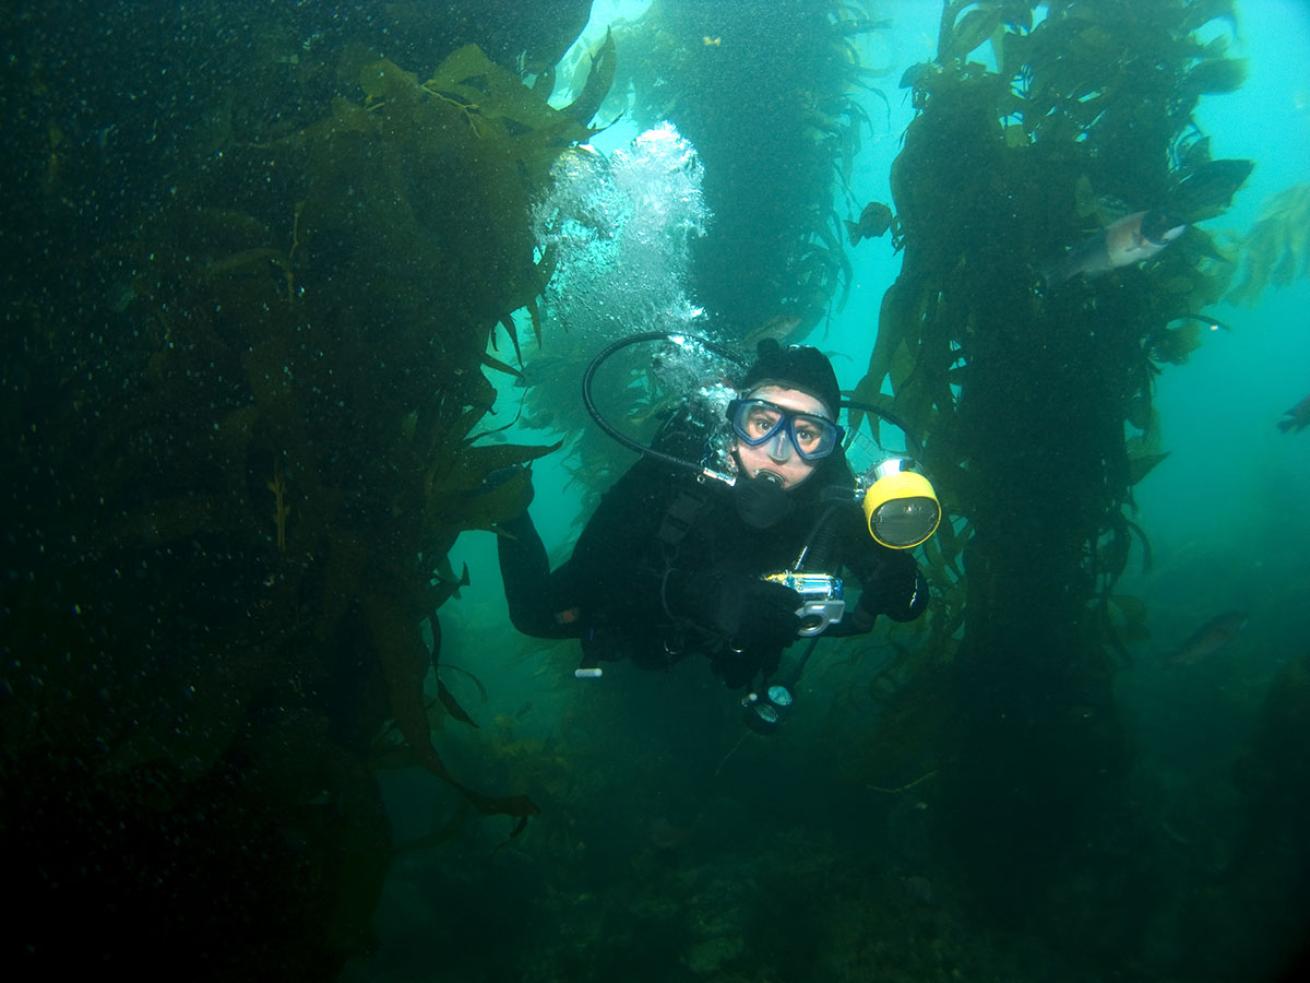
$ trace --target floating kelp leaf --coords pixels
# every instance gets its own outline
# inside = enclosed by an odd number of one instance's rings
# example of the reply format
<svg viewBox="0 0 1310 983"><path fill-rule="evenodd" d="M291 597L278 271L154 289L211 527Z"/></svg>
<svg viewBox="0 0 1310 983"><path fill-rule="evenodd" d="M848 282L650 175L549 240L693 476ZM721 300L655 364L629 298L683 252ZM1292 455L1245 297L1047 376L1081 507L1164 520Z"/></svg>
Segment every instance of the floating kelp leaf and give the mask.
<svg viewBox="0 0 1310 983"><path fill-rule="evenodd" d="M1202 61L1188 72L1182 84L1183 91L1194 96L1232 92L1244 85L1247 75L1248 67L1246 59L1232 59L1224 58Z"/></svg>
<svg viewBox="0 0 1310 983"><path fill-rule="evenodd" d="M1152 408L1150 386L1146 385L1127 402L1127 420L1135 428L1142 431L1148 430L1152 421Z"/></svg>
<svg viewBox="0 0 1310 983"><path fill-rule="evenodd" d="M460 705L455 697L438 676L437 681L437 688L438 698L442 705L453 718L478 730L478 725L473 719Z"/></svg>
<svg viewBox="0 0 1310 983"><path fill-rule="evenodd" d="M853 438L858 431L860 424L867 419L870 432L876 445L882 447L880 432L883 419L878 413L867 412L861 407L853 407L848 410L851 428L848 437ZM894 402L892 397L884 393L864 394L858 387L853 394L854 401L871 407L890 415L894 415Z"/></svg>
<svg viewBox="0 0 1310 983"><path fill-rule="evenodd" d="M949 46L946 52L946 56L962 59L991 37L1001 23L1002 12L999 8L990 6L978 6L964 15L952 28Z"/></svg>
<svg viewBox="0 0 1310 983"><path fill-rule="evenodd" d="M395 598L373 593L364 598L361 605L369 628L373 652L383 671L390 699L391 715L401 735L426 767L443 777L448 774L431 741L422 691L422 683L428 667L428 655L419 633L417 621L410 619Z"/></svg>
<svg viewBox="0 0 1310 983"><path fill-rule="evenodd" d="M1191 140L1177 150L1180 168L1186 171L1193 171L1199 169L1211 160L1211 147L1210 136L1200 138Z"/></svg>
<svg viewBox="0 0 1310 983"><path fill-rule="evenodd" d="M482 364L489 368L508 374L516 378L521 378L522 374L520 370L503 362L484 352L481 356L481 360Z"/></svg>
<svg viewBox="0 0 1310 983"><path fill-rule="evenodd" d="M1207 162L1184 177L1168 196L1165 209L1170 216L1184 222L1196 222L1222 213L1231 203L1232 196L1246 181L1254 167L1254 161L1243 159L1221 159Z"/></svg>
<svg viewBox="0 0 1310 983"><path fill-rule="evenodd" d="M523 364L523 360L519 342L517 335L517 329L513 319L512 315L505 315L499 320L500 325L504 327L512 343L516 358L521 370ZM491 335L492 339L493 349L496 349L494 327Z"/></svg>
<svg viewBox="0 0 1310 983"><path fill-rule="evenodd" d="M505 444L484 446L464 446L455 456L454 461L440 459L429 472L424 509L427 521L433 523L457 523L466 528L497 530L499 524L522 512L531 496L530 478L526 469L511 474L510 478L488 489L483 487L484 479L493 472L521 465L558 449L562 442L547 446L522 446Z"/></svg>
<svg viewBox="0 0 1310 983"><path fill-rule="evenodd" d="M1170 452L1162 452L1129 458L1129 484L1134 486L1138 483L1158 465L1169 456Z"/></svg>
<svg viewBox="0 0 1310 983"><path fill-rule="evenodd" d="M422 682L427 670L428 658L416 622L412 624L394 598L372 593L363 598L361 605L370 630L374 652L382 667L390 699L391 711L398 730L422 767L460 791L474 807L484 814L504 814L518 819L510 837L519 835L529 816L540 812L539 806L525 796L493 797L479 792L458 781L449 771L432 744L422 692Z"/></svg>
<svg viewBox="0 0 1310 983"><path fill-rule="evenodd" d="M1131 544L1131 537L1127 527L1125 518L1120 512L1108 517L1109 527L1103 533L1097 547L1098 565L1102 575L1108 577L1112 583L1119 578L1126 567Z"/></svg>
<svg viewBox="0 0 1310 983"><path fill-rule="evenodd" d="M439 96L458 101L467 109L489 118L507 118L530 131L550 126L557 113L515 75L488 59L477 45L471 44L458 49L441 62L423 88Z"/></svg>
<svg viewBox="0 0 1310 983"><path fill-rule="evenodd" d="M1184 364L1192 352L1196 350L1202 342L1206 331L1227 326L1217 321L1197 315L1185 315L1174 319L1171 323L1184 322L1175 327L1163 327L1153 331L1148 337L1147 345L1150 356L1157 361L1173 364Z"/></svg>
<svg viewBox="0 0 1310 983"><path fill-rule="evenodd" d="M458 597L460 589L470 584L468 565L464 563L461 576L457 579L452 576L440 578L427 602L431 610L438 610L450 597ZM447 559L444 566L449 567L449 563Z"/></svg>
<svg viewBox="0 0 1310 983"><path fill-rule="evenodd" d="M562 440L549 445L526 445L502 444L483 446L465 447L450 470L450 479L456 488L475 489L487 474L527 463L554 452L562 446Z"/></svg>
<svg viewBox="0 0 1310 983"><path fill-rule="evenodd" d="M466 825L471 805L467 800L461 800L455 811L445 822L435 826L425 835L394 844L392 848L392 857L407 853L431 849L442 845L454 839L462 833ZM400 767L409 767L411 762L405 761Z"/></svg>
<svg viewBox="0 0 1310 983"><path fill-rule="evenodd" d="M1235 25L1235 0L1193 0L1180 10L1180 27L1183 31L1192 32L1218 18L1225 18Z"/></svg>
<svg viewBox="0 0 1310 983"><path fill-rule="evenodd" d="M909 319L903 300L913 296L909 283L901 277L884 294L880 309L878 330L866 373L857 385L853 395L856 401L877 405L883 400L882 385L891 369L892 361L906 330ZM852 430L857 430L864 415L861 410L851 410L850 419ZM870 417L870 426L874 439L878 439L879 426L877 418Z"/></svg>
<svg viewBox="0 0 1310 983"><path fill-rule="evenodd" d="M536 342L539 348L542 346L542 318L539 307L535 299L528 302L528 308Z"/></svg>
<svg viewBox="0 0 1310 983"><path fill-rule="evenodd" d="M556 242L550 242L540 260L534 264L532 276L517 280L511 285L515 288L509 299L508 313L501 315L501 322L510 333L515 345L516 354L521 368L523 363L518 345L516 328L513 323L513 312L522 309L527 309L532 319L534 335L539 348L542 342L540 313L536 310L536 300L545 290L554 273L558 257L558 248Z"/></svg>
<svg viewBox="0 0 1310 983"><path fill-rule="evenodd" d="M614 40L611 31L607 29L606 37L599 50L592 58L591 67L585 83L577 99L561 111L583 126L589 126L609 91L612 85L617 63Z"/></svg>
<svg viewBox="0 0 1310 983"><path fill-rule="evenodd" d="M440 670L457 672L462 675L473 683L479 694L482 703L485 704L489 701L489 697L486 687L474 673L457 665L444 663L440 665Z"/></svg>
<svg viewBox="0 0 1310 983"><path fill-rule="evenodd" d="M1033 5L1025 0L1020 2L1004 4L1001 9L1004 22L1009 26L1024 34L1031 32L1033 25Z"/></svg>
<svg viewBox="0 0 1310 983"><path fill-rule="evenodd" d="M365 65L361 70L358 81L366 97L366 104L370 104L399 99L418 101L423 95L415 73L405 71L388 59L383 59Z"/></svg>
<svg viewBox="0 0 1310 983"><path fill-rule="evenodd" d="M940 65L935 62L929 61L912 65L903 72L898 84L899 88L928 89L934 81L942 76L943 71Z"/></svg>
<svg viewBox="0 0 1310 983"><path fill-rule="evenodd" d="M1137 538L1140 544L1143 556L1142 563L1142 574L1150 573L1153 563L1153 556L1151 544L1145 531L1135 522L1125 519L1126 526Z"/></svg>
<svg viewBox="0 0 1310 983"><path fill-rule="evenodd" d="M1230 302L1251 305L1267 285L1285 286L1295 279L1310 276L1310 184L1302 184L1286 189L1267 201L1256 224L1243 242L1242 259L1242 280L1226 297Z"/></svg>

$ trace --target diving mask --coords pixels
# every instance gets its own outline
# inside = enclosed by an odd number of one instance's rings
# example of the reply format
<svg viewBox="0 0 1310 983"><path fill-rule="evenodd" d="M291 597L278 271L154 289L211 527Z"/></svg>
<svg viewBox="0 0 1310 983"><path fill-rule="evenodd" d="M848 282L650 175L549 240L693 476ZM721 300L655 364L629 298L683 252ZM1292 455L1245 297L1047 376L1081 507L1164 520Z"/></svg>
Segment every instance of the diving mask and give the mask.
<svg viewBox="0 0 1310 983"><path fill-rule="evenodd" d="M796 412L763 399L733 399L727 407L727 416L738 439L749 446L757 447L773 441L768 451L775 460L786 460L790 455L788 444L807 462L817 461L830 456L840 443L843 435L843 429L832 421L817 415Z"/></svg>

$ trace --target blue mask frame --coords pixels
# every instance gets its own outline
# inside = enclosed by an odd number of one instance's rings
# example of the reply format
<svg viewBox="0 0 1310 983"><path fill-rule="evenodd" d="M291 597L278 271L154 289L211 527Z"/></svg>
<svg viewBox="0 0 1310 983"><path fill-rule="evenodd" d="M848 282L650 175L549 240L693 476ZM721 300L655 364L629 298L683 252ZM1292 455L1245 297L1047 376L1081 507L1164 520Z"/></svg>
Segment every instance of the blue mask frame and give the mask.
<svg viewBox="0 0 1310 983"><path fill-rule="evenodd" d="M758 447L773 439L785 429L792 446L803 461L811 462L821 460L831 455L841 443L844 436L843 428L823 417L812 414L798 412L762 399L739 399L730 400L727 410L727 417L738 439L749 446ZM778 413L778 419L765 434L752 437L746 429L747 418L751 410L757 407L763 407ZM798 422L801 426L811 428L820 435L817 446L808 451L803 449L796 433Z"/></svg>

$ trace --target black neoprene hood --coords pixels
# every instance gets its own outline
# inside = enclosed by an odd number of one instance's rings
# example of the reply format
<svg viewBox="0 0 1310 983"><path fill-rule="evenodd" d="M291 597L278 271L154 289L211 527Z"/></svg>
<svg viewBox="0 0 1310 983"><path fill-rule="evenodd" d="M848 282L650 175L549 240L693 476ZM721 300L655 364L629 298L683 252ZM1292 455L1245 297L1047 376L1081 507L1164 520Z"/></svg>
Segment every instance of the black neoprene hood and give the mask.
<svg viewBox="0 0 1310 983"><path fill-rule="evenodd" d="M774 339L765 339L758 344L756 359L742 380L742 390L748 392L765 381L802 391L822 401L835 421L841 400L840 387L829 359L817 349L809 346L791 346L784 348Z"/></svg>

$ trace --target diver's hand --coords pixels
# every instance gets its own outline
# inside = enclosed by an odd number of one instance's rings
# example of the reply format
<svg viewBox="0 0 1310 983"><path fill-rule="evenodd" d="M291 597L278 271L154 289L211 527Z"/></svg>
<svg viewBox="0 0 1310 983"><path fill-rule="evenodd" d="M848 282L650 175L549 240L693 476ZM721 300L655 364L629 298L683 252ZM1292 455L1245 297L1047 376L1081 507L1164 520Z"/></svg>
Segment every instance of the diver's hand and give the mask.
<svg viewBox="0 0 1310 983"><path fill-rule="evenodd" d="M863 586L863 592L858 605L858 612L871 622L879 614L884 614L897 621L913 620L922 612L928 601L928 586L912 556L907 552L888 551L888 555L879 563Z"/></svg>
<svg viewBox="0 0 1310 983"><path fill-rule="evenodd" d="M803 604L800 594L788 587L747 574L716 569L685 576L677 592L677 600L674 611L724 636L731 646L744 650L780 648L797 638L802 623L796 613Z"/></svg>

